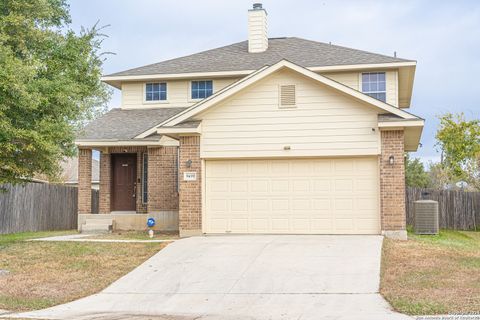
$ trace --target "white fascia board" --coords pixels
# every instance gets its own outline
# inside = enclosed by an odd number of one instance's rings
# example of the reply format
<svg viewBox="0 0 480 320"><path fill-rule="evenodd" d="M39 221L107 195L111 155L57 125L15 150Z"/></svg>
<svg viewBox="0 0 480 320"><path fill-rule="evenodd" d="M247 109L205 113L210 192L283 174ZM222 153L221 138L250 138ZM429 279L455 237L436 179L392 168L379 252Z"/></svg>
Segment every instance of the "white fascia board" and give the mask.
<svg viewBox="0 0 480 320"><path fill-rule="evenodd" d="M372 64L366 64L344 65L325 66L315 67L310 67L306 69L316 72L339 71L357 70L372 69L381 69L396 68L416 66L416 61L407 61L403 62L384 63Z"/></svg>
<svg viewBox="0 0 480 320"><path fill-rule="evenodd" d="M234 71L204 72L169 74L132 75L118 76L102 76L101 80L105 82L112 81L134 81L143 80L166 79L202 78L215 77L231 77L248 75L257 70L238 70ZM352 70L367 69L390 68L394 68L410 66L416 66L416 61L407 61L405 62L384 63L374 64L366 64L344 65L323 66L315 67L308 67L307 69L315 72L330 71L341 71Z"/></svg>
<svg viewBox="0 0 480 320"><path fill-rule="evenodd" d="M153 140L118 140L114 139L98 140L76 140L75 145L82 147L102 147L123 146L170 146L174 145L176 146L179 144L174 144L169 140L163 140L163 137L157 141Z"/></svg>
<svg viewBox="0 0 480 320"><path fill-rule="evenodd" d="M224 77L246 76L256 70L241 70L239 71L231 71L209 72L181 73L175 74L160 74L142 75L120 76L102 76L100 80L106 82L111 81L134 81L143 80L166 79L173 79L196 78Z"/></svg>
<svg viewBox="0 0 480 320"><path fill-rule="evenodd" d="M422 119L413 119L413 120L393 121L381 121L378 123L378 127L381 128L394 128L415 127L423 127L424 125L424 120Z"/></svg>
<svg viewBox="0 0 480 320"><path fill-rule="evenodd" d="M201 133L201 125L197 126L199 127L193 128L184 128L178 127L180 128L170 127L160 127L156 129L157 134L177 134L194 133L198 134Z"/></svg>

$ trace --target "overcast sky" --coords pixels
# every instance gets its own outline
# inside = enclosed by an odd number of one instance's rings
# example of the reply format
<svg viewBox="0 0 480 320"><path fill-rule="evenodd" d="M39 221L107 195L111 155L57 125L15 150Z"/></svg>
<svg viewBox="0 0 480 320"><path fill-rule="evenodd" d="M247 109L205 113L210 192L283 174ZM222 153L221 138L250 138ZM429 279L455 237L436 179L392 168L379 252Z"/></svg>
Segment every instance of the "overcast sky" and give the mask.
<svg viewBox="0 0 480 320"><path fill-rule="evenodd" d="M390 55L395 51L399 57L417 60L417 65L412 104L409 111L426 119L426 124L422 139L423 146L415 155L425 162L438 160L439 156L435 149L435 133L438 122L435 116L448 112L464 112L469 118L480 117L480 15L480 1L366 1L348 1L266 0L262 2L268 13L268 33L270 37L295 36ZM116 53L106 59L103 72L106 74L185 55L245 40L247 36L247 11L254 1L246 0L93 0L70 0L70 6L74 29L79 30L80 26L91 27L99 20L101 25L110 25L104 31L109 37L103 42L103 50ZM117 89L110 103L110 107L118 107L120 103L119 93Z"/></svg>

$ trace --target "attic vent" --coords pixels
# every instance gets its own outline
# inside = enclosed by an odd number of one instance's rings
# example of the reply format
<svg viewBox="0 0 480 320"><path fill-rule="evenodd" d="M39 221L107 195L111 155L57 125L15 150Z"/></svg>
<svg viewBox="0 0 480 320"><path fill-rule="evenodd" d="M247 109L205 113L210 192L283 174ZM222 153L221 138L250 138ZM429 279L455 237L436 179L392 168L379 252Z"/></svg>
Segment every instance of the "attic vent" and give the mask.
<svg viewBox="0 0 480 320"><path fill-rule="evenodd" d="M280 107L294 107L296 104L296 86L294 85L281 85L280 88Z"/></svg>

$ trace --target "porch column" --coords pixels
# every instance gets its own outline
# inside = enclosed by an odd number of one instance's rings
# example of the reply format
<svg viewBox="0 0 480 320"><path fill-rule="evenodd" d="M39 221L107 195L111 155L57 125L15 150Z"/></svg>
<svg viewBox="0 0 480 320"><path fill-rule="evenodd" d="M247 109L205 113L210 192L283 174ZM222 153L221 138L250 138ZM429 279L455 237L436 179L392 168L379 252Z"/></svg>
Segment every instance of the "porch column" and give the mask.
<svg viewBox="0 0 480 320"><path fill-rule="evenodd" d="M111 212L111 205L110 207L111 199L111 154L105 151L100 151L100 173L99 196L99 214L107 214Z"/></svg>
<svg viewBox="0 0 480 320"><path fill-rule="evenodd" d="M404 152L404 130L394 130L392 131L381 131L381 142L380 171L380 194L382 233L386 236L393 238L403 239L407 239L406 226L405 193L405 175Z"/></svg>
<svg viewBox="0 0 480 320"><path fill-rule="evenodd" d="M92 170L92 149L79 148L78 157L78 214L91 214L91 192Z"/></svg>
<svg viewBox="0 0 480 320"><path fill-rule="evenodd" d="M150 213L164 211L171 211L178 210L177 172L177 147L173 146L168 146L166 147L152 147L148 148L148 212Z"/></svg>
<svg viewBox="0 0 480 320"><path fill-rule="evenodd" d="M202 219L201 184L202 186L201 175L200 142L200 136L181 136L179 141L180 145L179 170L179 231L181 237L202 234ZM190 173L189 177L185 180L184 173L186 172ZM193 173L196 176L193 178Z"/></svg>

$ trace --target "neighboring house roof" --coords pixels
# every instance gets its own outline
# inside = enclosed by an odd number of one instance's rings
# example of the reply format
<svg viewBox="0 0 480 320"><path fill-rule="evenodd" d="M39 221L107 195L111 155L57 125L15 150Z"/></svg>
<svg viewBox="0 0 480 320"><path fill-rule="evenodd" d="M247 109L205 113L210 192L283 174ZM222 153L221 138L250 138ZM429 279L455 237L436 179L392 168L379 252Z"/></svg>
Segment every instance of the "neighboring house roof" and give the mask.
<svg viewBox="0 0 480 320"><path fill-rule="evenodd" d="M248 53L248 40L186 56L165 61L111 74L105 77L169 74L204 72L255 70L267 65L272 65L283 59L290 61L306 68L328 66L389 63L402 62L410 62L414 60L408 60L330 44L293 37L286 37L282 38L270 38L268 48L265 52L253 53Z"/></svg>
<svg viewBox="0 0 480 320"><path fill-rule="evenodd" d="M99 118L88 124L77 137L78 140L127 140L135 138L139 134L157 124L186 109L187 108L167 108L145 109L122 109L114 108Z"/></svg>
<svg viewBox="0 0 480 320"><path fill-rule="evenodd" d="M269 75L279 70L286 68L299 73L303 75L341 92L349 95L381 111L397 116L401 119L412 119L421 121L423 127L423 120L416 116L403 110L371 97L359 91L311 71L303 67L286 60L282 60L271 66L262 68L224 88L211 96L176 114L162 122L161 120L156 125L136 136L136 138L143 138L156 132L158 126L166 126L171 127L183 122L193 120L192 117L225 100L234 94L255 83Z"/></svg>
<svg viewBox="0 0 480 320"><path fill-rule="evenodd" d="M78 160L77 156L72 158L68 158L64 160L61 164L62 170L62 176L64 183L70 184L74 184L78 183ZM99 175L100 175L99 161L96 159L92 159L92 182L98 183L100 179Z"/></svg>

